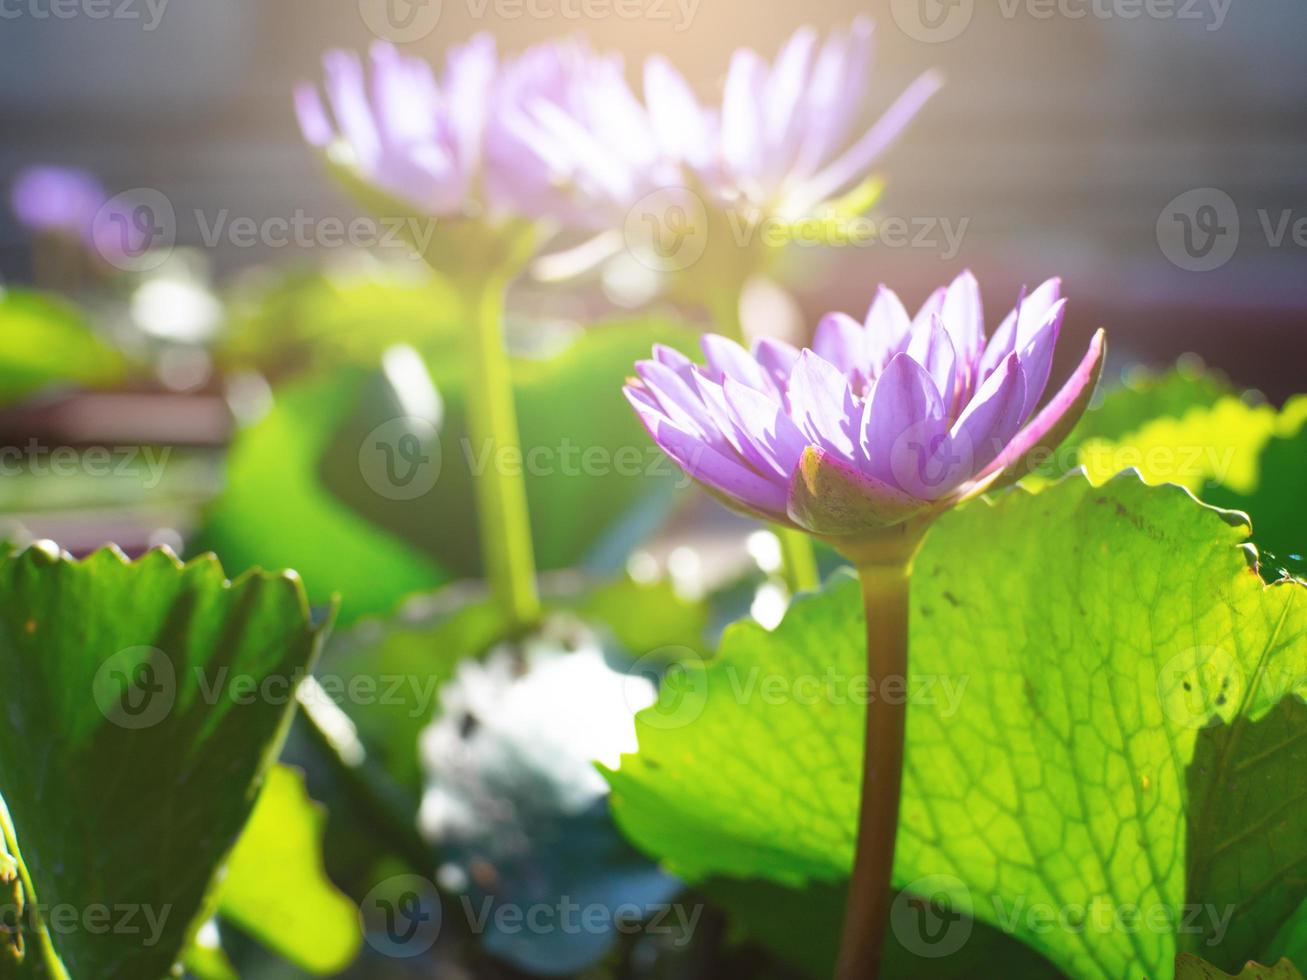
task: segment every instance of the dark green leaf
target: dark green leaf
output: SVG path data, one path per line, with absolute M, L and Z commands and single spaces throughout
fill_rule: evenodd
M 275 756 L 293 710 L 294 684 L 313 662 L 324 624 L 312 622 L 302 586 L 292 574 L 252 573 L 230 583 L 211 555 L 183 566 L 168 553 L 153 551 L 131 564 L 118 552 L 104 549 L 79 562 L 37 547 L 0 559 L 0 673 L 8 737 L 0 741 L 0 787 L 31 879 L 55 948 L 72 977 L 163 977 L 184 949 L 215 871 L 244 826 L 266 768 Z

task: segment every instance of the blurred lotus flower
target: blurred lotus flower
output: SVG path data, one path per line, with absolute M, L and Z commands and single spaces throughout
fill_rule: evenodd
M 312 84 L 298 87 L 294 98 L 305 138 L 358 178 L 427 215 L 483 218 L 495 225 L 514 218 L 551 221 L 588 228 L 607 227 L 618 221 L 660 153 L 643 110 L 623 78 L 620 58 L 596 54 L 579 41 L 568 41 L 539 45 L 514 58 L 498 59 L 492 37 L 484 33 L 448 50 L 443 76 L 437 79 L 430 65 L 381 42 L 372 48 L 370 77 L 357 55 L 335 50 L 324 56 L 327 105 Z
M 60 166 L 41 165 L 24 170 L 14 180 L 11 191 L 11 204 L 16 217 L 30 231 L 38 233 L 58 233 L 81 239 L 88 238 L 94 217 L 108 197 L 98 181 L 90 174 L 80 169 Z
M 864 114 L 872 56 L 873 22 L 860 16 L 847 33 L 835 32 L 820 45 L 816 30 L 806 26 L 795 33 L 772 64 L 747 47 L 736 52 L 730 65 L 720 110 L 700 105 L 684 77 L 665 59 L 655 55 L 645 65 L 645 97 L 659 144 L 667 154 L 682 162 L 719 204 L 728 207 L 750 206 L 789 221 L 800 219 L 864 182 L 872 165 L 943 82 L 934 71 L 919 77 L 875 124 L 855 139 L 855 128 Z
M 1043 410 L 1033 415 L 1046 387 L 1065 307 L 1058 280 L 1050 280 L 1021 299 L 986 342 L 979 285 L 969 271 L 933 295 L 913 318 L 894 293 L 882 286 L 863 324 L 839 312 L 822 318 L 811 349 L 799 350 L 779 340 L 760 339 L 749 354 L 735 342 L 710 334 L 702 340 L 708 366 L 699 367 L 677 352 L 657 347 L 652 360 L 641 362 L 625 393 L 657 444 L 696 480 L 737 510 L 838 540 L 930 517 L 958 501 L 1021 477 L 1034 453 L 1054 449 L 1084 411 L 1100 372 L 1104 343 L 1101 330 L 1072 376 Z
M 437 880 L 478 905 L 489 899 L 496 907 L 558 906 L 562 902 L 611 908 L 633 904 L 641 908 L 671 900 L 682 886 L 622 840 L 608 812 L 609 787 L 594 764 L 616 767 L 622 754 L 636 751 L 635 713 L 657 701 L 650 679 L 614 670 L 599 639 L 582 628 L 566 638 L 548 633 L 530 638 L 523 652 L 500 646 L 481 661 L 465 659 L 440 693 L 440 710 L 421 735 L 420 752 L 427 783 L 419 816 L 420 829 L 443 856 Z M 491 912 L 481 940 L 490 952 L 534 974 L 556 976 L 584 971 L 611 949 L 619 935 L 610 923 L 584 930 L 522 930 L 498 925 L 499 917 Z

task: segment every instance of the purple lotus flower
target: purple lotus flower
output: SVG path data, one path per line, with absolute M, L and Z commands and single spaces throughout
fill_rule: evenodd
M 89 173 L 73 167 L 43 165 L 32 167 L 20 173 L 14 181 L 11 191 L 11 202 L 14 213 L 22 225 L 32 232 L 65 234 L 80 239 L 89 235 L 92 222 L 98 210 L 105 203 L 107 196 L 98 181 Z
M 658 445 L 692 477 L 733 507 L 765 519 L 834 538 L 864 534 L 940 511 L 960 500 L 1024 475 L 1032 453 L 1056 446 L 1083 412 L 1100 372 L 1104 343 L 1101 330 L 1066 384 L 1038 414 L 1065 309 L 1058 280 L 1051 280 L 1024 296 L 986 342 L 979 285 L 969 271 L 932 295 L 913 318 L 895 294 L 882 286 L 863 324 L 840 312 L 826 316 L 818 326 L 812 348 L 801 351 L 779 340 L 759 339 L 751 355 L 734 342 L 713 334 L 703 337 L 704 368 L 671 349 L 656 347 L 653 359 L 641 362 L 624 392 Z
M 872 165 L 943 82 L 934 72 L 919 77 L 875 124 L 855 139 L 855 128 L 864 114 L 872 54 L 873 25 L 868 18 L 857 18 L 848 33 L 835 32 L 819 46 L 817 31 L 805 26 L 793 35 L 772 65 L 751 49 L 738 49 L 730 64 L 720 110 L 701 106 L 683 76 L 665 59 L 655 55 L 645 65 L 645 97 L 659 142 L 668 154 L 684 163 L 719 203 L 760 207 L 791 221 L 802 217 L 863 180 Z
M 294 96 L 304 138 L 370 184 L 428 215 L 485 217 L 493 223 L 517 217 L 605 228 L 623 213 L 636 189 L 644 186 L 660 151 L 640 105 L 624 80 L 620 59 L 596 54 L 578 40 L 544 44 L 501 62 L 490 35 L 482 34 L 448 50 L 444 75 L 438 80 L 429 64 L 381 42 L 372 49 L 370 75 L 356 54 L 332 50 L 324 57 L 327 106 L 313 85 L 299 85 Z

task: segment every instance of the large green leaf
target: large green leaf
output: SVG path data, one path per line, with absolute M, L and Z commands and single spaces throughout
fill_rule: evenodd
M 168 553 L 156 550 L 131 563 L 115 550 L 104 549 L 79 562 L 35 546 L 0 560 L 0 673 L 7 736 L 0 743 L 0 787 L 34 892 L 27 903 L 43 910 L 55 951 L 72 977 L 153 978 L 165 975 L 187 942 L 212 878 L 246 821 L 265 770 L 275 756 L 292 713 L 295 683 L 312 664 L 325 623 L 312 620 L 302 587 L 294 574 L 250 573 L 231 583 L 211 555 L 183 565 Z M 39 930 L 26 936 L 29 951 L 43 940 Z M 12 962 L 0 956 L 0 976 L 11 972 Z M 34 956 L 23 961 L 22 975 L 32 975 Z
M 468 438 L 466 394 L 469 378 L 460 356 L 430 363 L 432 377 L 446 408 L 440 434 L 438 478 L 427 491 L 411 498 L 360 470 L 360 448 L 369 433 L 381 433 L 396 415 L 388 403 L 364 400 L 325 450 L 321 465 L 323 482 L 333 493 L 373 523 L 425 550 L 463 577 L 479 576 L 481 560 L 475 517 L 474 478 L 484 467 L 499 466 L 525 474 L 537 565 L 544 570 L 571 567 L 603 550 L 609 566 L 620 567 L 631 545 L 651 529 L 681 477 L 650 441 L 620 393 L 636 359 L 647 357 L 655 342 L 691 351 L 697 335 L 670 321 L 643 320 L 599 325 L 547 360 L 519 358 L 512 363 L 522 454 L 492 460 Z
M 311 583 L 315 601 L 337 592 L 343 596 L 342 622 L 391 610 L 403 595 L 436 587 L 451 578 L 438 562 L 364 518 L 326 491 L 318 478 L 318 465 L 336 427 L 348 416 L 371 372 L 362 368 L 345 368 L 331 374 L 304 379 L 279 389 L 275 406 L 264 419 L 238 435 L 229 456 L 226 489 L 212 507 L 195 548 L 215 550 L 229 568 L 294 567 Z
M 93 332 L 79 310 L 64 301 L 32 291 L 0 287 L 0 403 L 20 400 L 30 394 L 50 385 L 100 386 L 116 382 L 124 372 L 123 356 Z
M 1163 977 L 1177 952 L 1176 921 L 1186 900 L 1187 774 L 1200 728 L 1214 719 L 1255 721 L 1307 682 L 1307 607 L 1297 583 L 1266 587 L 1250 570 L 1243 550 L 1247 529 L 1235 516 L 1201 506 L 1180 488 L 1150 488 L 1128 473 L 1099 489 L 1074 476 L 1035 496 L 1018 491 L 947 514 L 931 533 L 915 570 L 907 760 L 895 882 L 1013 933 L 1073 977 Z M 843 879 L 851 865 L 860 757 L 863 625 L 856 583 L 841 576 L 820 594 L 797 600 L 775 633 L 742 623 L 727 630 L 719 659 L 680 671 L 638 723 L 641 750 L 610 775 L 617 817 L 635 842 L 692 880 L 715 874 L 792 882 Z M 1247 901 L 1240 915 L 1259 919 L 1252 932 L 1273 931 L 1307 891 L 1300 882 L 1267 906 Z M 1266 884 L 1249 874 L 1244 899 Z M 903 696 L 896 687 L 880 687 L 876 696 Z
M 1292 399 L 1280 413 L 1266 405 L 1251 406 L 1236 398 L 1225 398 L 1208 407 L 1193 408 L 1180 417 L 1155 419 L 1115 440 L 1091 439 L 1079 446 L 1080 459 L 1093 482 L 1103 482 L 1129 466 L 1137 469 L 1148 483 L 1170 482 L 1187 487 L 1197 493 L 1209 484 L 1219 484 L 1235 492 L 1248 493 L 1259 484 L 1261 454 L 1272 438 L 1295 434 L 1307 419 L 1307 398 Z
M 1257 482 L 1255 488 L 1240 490 L 1222 485 L 1209 485 L 1202 493 L 1203 498 L 1214 505 L 1244 511 L 1252 517 L 1255 541 L 1271 555 L 1263 556 L 1301 577 L 1307 577 L 1307 523 L 1303 518 L 1303 502 L 1307 497 L 1307 424 L 1294 433 L 1277 434 L 1266 443 L 1259 458 Z
M 348 966 L 360 949 L 362 937 L 358 908 L 331 883 L 322 867 L 321 838 L 326 815 L 309 797 L 300 772 L 278 765 L 271 770 L 252 815 L 229 860 L 218 894 L 218 913 L 302 969 L 319 976 L 336 973 Z
M 1159 417 L 1114 438 L 1088 438 L 1079 445 L 1078 457 L 1092 481 L 1102 483 L 1129 466 L 1135 468 L 1148 483 L 1179 483 L 1215 506 L 1247 512 L 1252 518 L 1254 542 L 1268 551 L 1268 577 L 1277 577 L 1282 566 L 1299 573 L 1307 568 L 1300 555 L 1307 551 L 1307 536 L 1301 516 L 1301 503 L 1307 488 L 1307 397 L 1292 398 L 1279 413 L 1268 405 L 1250 405 L 1230 396 L 1205 406 L 1194 407 L 1176 417 Z
M 1206 372 L 1198 365 L 1182 360 L 1173 368 L 1164 372 L 1132 371 L 1118 383 L 1101 394 L 1092 408 L 1085 413 L 1054 456 L 1040 471 L 1046 477 L 1063 475 L 1080 464 L 1079 449 L 1084 443 L 1095 440 L 1118 440 L 1157 419 L 1179 418 L 1192 410 L 1211 406 L 1234 392 L 1223 378 Z
M 403 596 L 436 588 L 459 576 L 476 576 L 480 567 L 472 473 L 465 441 L 464 374 L 459 357 L 429 365 L 445 406 L 438 447 L 430 450 L 430 480 L 409 486 L 387 478 L 378 446 L 402 453 L 403 419 L 380 371 L 346 366 L 282 386 L 271 413 L 236 438 L 229 461 L 226 490 L 212 507 L 196 547 L 214 549 L 230 567 L 294 566 L 325 596 L 337 591 L 343 596 L 342 623 L 391 611 Z M 514 363 L 523 446 L 529 458 L 527 482 L 538 566 L 544 569 L 570 567 L 603 551 L 608 565 L 621 564 L 631 544 L 655 527 L 679 478 L 651 444 L 621 397 L 621 385 L 632 363 L 659 341 L 690 348 L 694 335 L 669 322 L 609 325 L 584 336 L 557 357 L 544 361 L 520 359 Z M 393 458 L 404 476 L 402 455 Z

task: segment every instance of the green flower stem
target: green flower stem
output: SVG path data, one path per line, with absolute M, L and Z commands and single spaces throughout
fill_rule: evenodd
M 791 595 L 804 591 L 815 591 L 821 584 L 812 541 L 804 532 L 781 525 L 772 525 L 771 529 L 780 542 L 783 574 L 788 589 Z M 748 348 L 748 344 L 739 312 L 741 297 L 740 290 L 722 289 L 714 293 L 708 305 L 710 315 L 715 325 L 723 335 Z
M 851 877 L 835 980 L 874 980 L 879 974 L 890 910 L 891 878 L 900 801 L 905 734 L 906 704 L 875 700 L 867 706 L 860 812 L 854 866 Z M 879 542 L 874 554 L 853 555 L 859 571 L 866 617 L 868 680 L 876 689 L 888 678 L 900 678 L 905 688 L 907 682 L 909 631 L 909 598 L 912 562 L 921 541 L 921 534 L 909 532 L 902 537 Z
M 520 465 L 506 466 L 506 459 L 520 458 L 521 450 L 511 377 L 503 330 L 505 280 L 496 278 L 464 287 L 463 298 L 469 325 L 469 430 L 473 445 L 473 458 L 488 458 L 491 464 L 474 478 L 484 569 L 493 594 L 517 630 L 529 628 L 537 622 L 542 611 L 538 594 L 524 473 Z
M 33 902 L 37 897 L 27 868 L 19 857 L 20 852 L 11 818 L 4 800 L 0 799 L 0 863 L 12 879 L 5 883 L 5 896 L 17 913 L 16 931 L 3 938 L 3 942 L 8 948 L 0 948 L 0 957 L 14 957 L 16 949 L 20 951 L 16 958 L 20 961 L 28 956 L 39 957 L 41 967 L 33 967 L 32 972 L 38 974 L 43 973 L 51 980 L 69 980 L 69 975 L 54 947 L 48 931 L 44 924 L 40 907 Z
M 775 525 L 771 529 L 780 541 L 783 571 L 787 587 L 791 595 L 804 591 L 815 591 L 820 585 L 819 573 L 812 541 L 805 533 L 796 529 Z

